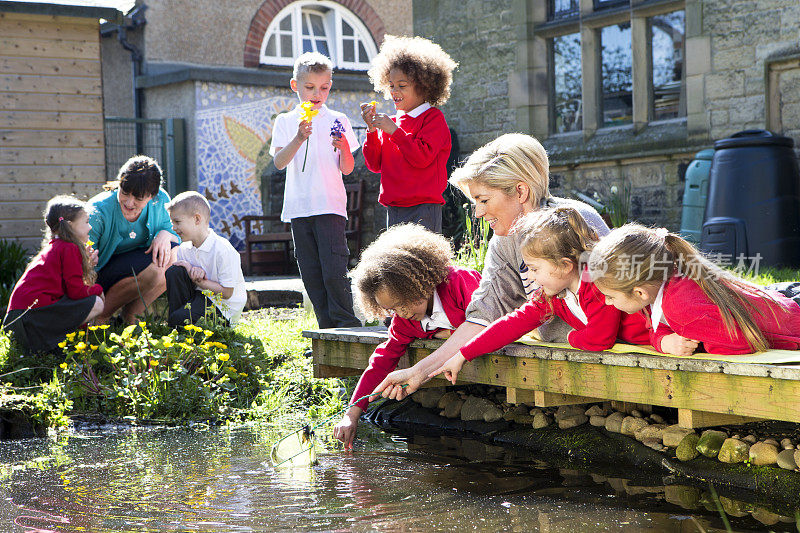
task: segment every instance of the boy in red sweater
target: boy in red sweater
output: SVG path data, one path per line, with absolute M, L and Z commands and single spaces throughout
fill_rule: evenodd
M 379 203 L 387 207 L 387 227 L 403 222 L 419 223 L 434 232 L 441 233 L 443 193 L 447 185 L 446 164 L 451 150 L 451 136 L 442 112 L 434 106 L 442 106 L 449 97 L 453 71 L 458 65 L 438 45 L 424 38 L 387 36 L 369 71 L 369 76 L 376 90 L 394 102 L 397 113 L 393 118 L 384 113 L 377 113 L 375 103 L 361 103 L 362 116 L 368 131 L 363 150 L 367 167 L 372 171 L 381 174 Z

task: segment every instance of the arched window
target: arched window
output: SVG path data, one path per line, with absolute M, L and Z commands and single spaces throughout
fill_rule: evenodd
M 368 70 L 371 59 L 378 53 L 369 31 L 357 17 L 342 6 L 332 1 L 295 1 L 278 13 L 268 27 L 261 46 L 260 64 L 283 65 L 293 65 L 295 58 L 304 52 L 315 51 L 330 57 L 336 67 L 355 70 Z

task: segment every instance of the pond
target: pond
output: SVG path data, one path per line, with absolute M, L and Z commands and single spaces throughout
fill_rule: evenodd
M 268 460 L 271 445 L 284 430 L 260 424 L 230 428 L 174 428 L 78 430 L 59 438 L 0 442 L 0 530 L 26 532 L 129 532 L 364 531 L 535 531 L 547 532 L 606 531 L 725 531 L 724 523 L 714 507 L 681 508 L 681 491 L 697 495 L 697 489 L 641 483 L 624 476 L 610 477 L 539 459 L 475 441 L 441 437 L 402 437 L 389 435 L 362 423 L 355 453 L 323 449 L 314 468 L 272 469 Z M 735 531 L 762 531 L 765 526 L 750 516 L 729 519 Z M 792 531 L 794 524 L 778 522 L 772 530 Z

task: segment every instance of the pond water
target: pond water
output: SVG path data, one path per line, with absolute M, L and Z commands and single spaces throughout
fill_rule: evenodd
M 608 477 L 537 460 L 476 441 L 425 437 L 400 438 L 361 424 L 356 452 L 323 451 L 315 468 L 273 470 L 269 465 L 269 451 L 281 431 L 261 425 L 230 428 L 81 430 L 59 438 L 0 442 L 0 531 L 29 532 L 107 532 L 388 531 L 531 531 L 549 532 L 606 531 L 725 531 L 720 514 L 700 506 L 689 511 L 670 501 L 680 501 L 680 487 L 644 486 L 623 477 Z M 762 531 L 765 525 L 748 516 L 730 519 L 735 531 Z M 794 531 L 793 524 L 778 522 L 771 530 Z

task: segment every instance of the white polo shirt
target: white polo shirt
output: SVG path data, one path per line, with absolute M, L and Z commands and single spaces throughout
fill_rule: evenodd
M 199 248 L 194 246 L 190 241 L 184 241 L 177 249 L 177 259 L 201 268 L 205 271 L 207 279 L 214 281 L 225 287 L 234 289 L 232 296 L 228 299 L 223 299 L 218 307 L 222 315 L 229 320 L 232 324 L 238 321 L 246 301 L 246 293 L 240 255 L 227 239 L 216 234 L 213 230 L 209 230 L 208 236 Z
M 442 328 L 451 330 L 455 329 L 450 322 L 443 307 L 438 293 L 434 290 L 433 299 L 433 304 L 431 314 L 422 318 L 420 322 L 423 330 L 426 331 L 431 331 L 438 328 Z
M 344 135 L 348 142 L 351 152 L 355 152 L 359 147 L 359 143 L 352 129 L 349 119 L 342 113 L 331 110 L 323 105 L 316 116 L 312 118 L 312 134 L 300 147 L 286 169 L 286 177 L 283 207 L 281 218 L 283 222 L 290 222 L 292 218 L 304 217 L 325 214 L 335 214 L 347 217 L 345 188 L 339 168 L 339 152 L 332 146 L 331 130 L 336 119 L 344 126 Z M 300 105 L 291 111 L 278 115 L 274 122 L 270 147 L 270 154 L 274 157 L 278 149 L 287 146 L 296 135 L 300 121 Z M 304 157 L 306 159 L 304 172 L 303 167 Z M 307 145 L 309 154 L 305 157 Z

